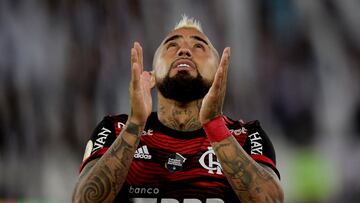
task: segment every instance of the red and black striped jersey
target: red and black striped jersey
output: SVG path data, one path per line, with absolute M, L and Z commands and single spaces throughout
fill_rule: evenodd
M 208 139 L 203 129 L 190 132 L 183 132 L 174 130 L 165 126 L 158 120 L 157 113 L 153 112 L 148 119 L 128 173 L 126 181 L 118 195 L 115 202 L 154 203 L 233 203 L 240 202 L 233 191 L 225 176 Z M 279 172 L 276 167 L 276 163 L 275 152 L 272 144 L 268 137 L 261 127 L 258 121 L 246 122 L 232 120 L 225 116 L 224 117 L 227 127 L 246 152 L 256 161 L 267 165 L 272 168 L 280 178 Z M 87 145 L 83 161 L 80 167 L 80 171 L 89 161 L 102 156 L 112 144 L 124 127 L 128 116 L 123 114 L 116 116 L 106 116 L 98 125 L 94 131 Z

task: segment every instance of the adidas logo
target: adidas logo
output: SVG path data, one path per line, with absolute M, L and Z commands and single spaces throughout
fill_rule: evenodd
M 134 158 L 139 159 L 151 159 L 152 157 L 149 153 L 148 149 L 146 145 L 143 146 L 139 148 L 135 151 Z

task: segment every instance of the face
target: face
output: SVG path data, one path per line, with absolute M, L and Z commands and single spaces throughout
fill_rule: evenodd
M 162 94 L 166 97 L 168 95 L 162 91 L 167 90 L 173 94 L 182 95 L 186 94 L 183 89 L 188 89 L 192 91 L 192 96 L 184 100 L 193 100 L 199 97 L 204 97 L 212 82 L 218 66 L 219 61 L 219 57 L 216 51 L 208 39 L 204 34 L 193 28 L 181 28 L 171 32 L 164 40 L 159 47 L 155 54 L 154 59 L 153 67 L 157 86 Z M 172 99 L 179 100 L 179 98 L 169 98 Z M 202 94 L 200 95 L 193 95 L 195 94 Z
M 153 66 L 155 73 L 156 79 L 163 79 L 168 74 L 170 78 L 181 72 L 186 72 L 195 78 L 199 73 L 204 79 L 212 81 L 216 72 L 219 61 L 219 57 L 216 51 L 208 39 L 204 34 L 193 28 L 181 28 L 170 32 L 159 47 L 155 55 Z

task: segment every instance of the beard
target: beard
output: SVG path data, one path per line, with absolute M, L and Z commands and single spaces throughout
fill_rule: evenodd
M 158 83 L 156 85 L 161 94 L 166 98 L 174 100 L 182 103 L 186 103 L 203 98 L 209 90 L 211 86 L 211 82 L 206 80 L 198 73 L 197 77 L 193 77 L 186 71 L 179 71 L 176 75 L 170 78 L 168 73 L 164 79 Z

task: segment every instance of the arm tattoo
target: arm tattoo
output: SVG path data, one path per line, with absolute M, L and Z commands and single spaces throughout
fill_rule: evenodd
M 214 103 L 211 107 L 211 109 L 210 107 L 211 111 L 209 115 L 208 119 L 211 120 L 217 116 L 221 114 L 221 108 L 222 104 L 218 103 Z
M 131 122 L 129 122 L 125 130 L 127 132 L 130 134 L 138 136 L 140 133 L 140 129 L 139 125 L 135 124 Z
M 257 163 L 247 154 L 233 137 L 229 137 L 220 143 L 216 143 L 213 145 L 215 153 L 221 164 L 224 172 L 233 189 L 241 201 L 242 202 L 262 202 L 277 203 L 282 201 L 282 193 L 279 185 L 276 181 L 276 177 L 265 168 Z
M 80 181 L 77 187 L 74 199 L 78 200 L 81 202 L 112 202 L 115 198 L 120 190 L 125 180 L 135 151 L 140 139 L 141 127 L 135 124 L 130 122 L 118 137 L 109 149 L 97 162 Z M 134 139 L 135 140 L 134 144 L 130 144 L 125 137 Z
M 104 168 L 106 169 L 100 170 L 98 175 L 94 175 L 87 185 L 84 187 L 83 192 L 82 200 L 85 202 L 90 202 L 99 201 L 101 202 L 105 200 L 108 196 L 110 191 L 111 191 L 109 182 L 110 183 L 111 182 L 110 178 L 107 174 L 110 172 L 108 168 Z

